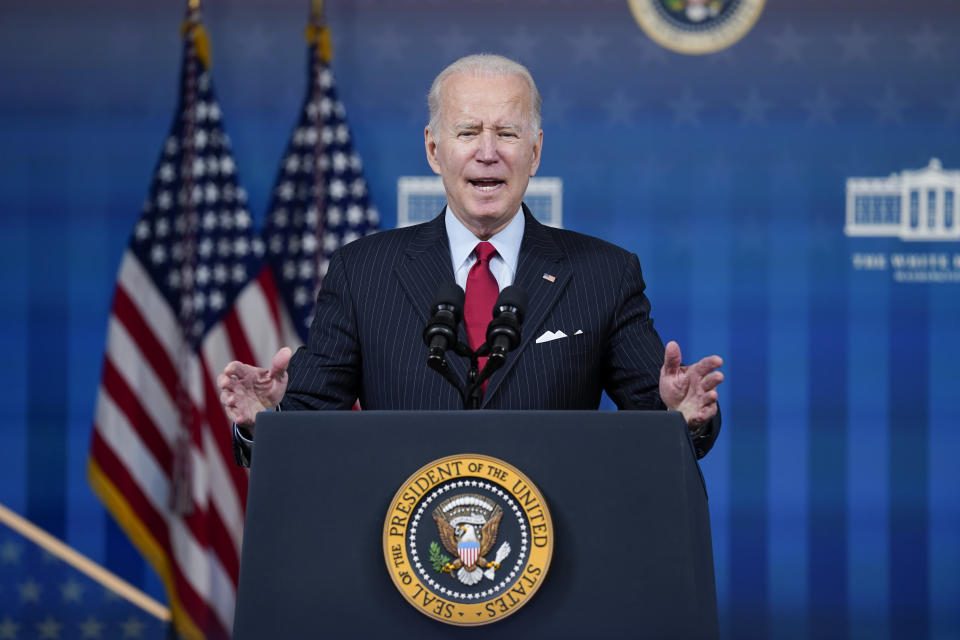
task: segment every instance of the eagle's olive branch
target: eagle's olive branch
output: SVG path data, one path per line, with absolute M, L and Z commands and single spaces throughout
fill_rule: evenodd
M 451 558 L 442 553 L 442 548 L 436 541 L 432 541 L 429 548 L 430 555 L 429 559 L 435 571 L 443 573 L 448 573 L 452 571 L 453 567 L 451 562 Z

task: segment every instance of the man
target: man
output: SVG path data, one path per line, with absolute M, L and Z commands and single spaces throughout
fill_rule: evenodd
M 596 409 L 603 389 L 623 409 L 674 409 L 682 412 L 691 430 L 698 456 L 704 456 L 720 430 L 716 388 L 723 378 L 718 355 L 684 367 L 675 341 L 664 347 L 653 326 L 637 256 L 601 240 L 540 225 L 521 204 L 529 179 L 537 172 L 543 141 L 540 113 L 541 98 L 527 69 L 501 56 L 476 55 L 457 60 L 438 75 L 429 93 L 430 121 L 423 132 L 429 166 L 442 178 L 448 204 L 443 214 L 431 222 L 373 235 L 344 246 L 331 258 L 307 344 L 293 355 L 287 347 L 277 352 L 268 370 L 232 362 L 218 379 L 222 403 L 235 424 L 234 439 L 239 463 L 248 464 L 255 413 L 271 409 L 349 409 L 358 397 L 364 409 L 434 410 L 463 408 L 458 392 L 425 364 L 427 350 L 420 338 L 437 286 L 453 280 L 466 289 L 464 329 L 472 348 L 481 344 L 497 291 L 513 283 L 526 291 L 530 300 L 522 327 L 522 341 L 486 384 L 482 409 Z M 462 384 L 466 379 L 467 363 L 451 355 L 449 365 Z M 566 337 L 540 340 L 544 333 L 560 331 Z

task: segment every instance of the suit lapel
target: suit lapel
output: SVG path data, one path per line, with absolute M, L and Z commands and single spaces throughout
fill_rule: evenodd
M 521 343 L 508 357 L 506 364 L 490 378 L 481 407 L 486 407 L 489 401 L 497 391 L 501 382 L 508 374 L 522 354 L 541 332 L 543 322 L 555 305 L 571 279 L 572 272 L 563 252 L 553 239 L 548 229 L 534 218 L 524 204 L 523 211 L 525 218 L 525 228 L 518 261 L 518 268 L 514 283 L 525 291 L 529 297 L 527 312 L 521 327 Z M 554 276 L 553 282 L 543 276 Z
M 422 225 L 417 234 L 407 247 L 405 255 L 394 270 L 402 288 L 421 319 L 421 329 L 429 319 L 432 304 L 437 290 L 442 282 L 455 282 L 450 255 L 449 242 L 447 237 L 443 214 L 431 221 Z M 468 366 L 464 359 L 450 352 L 447 363 L 462 382 L 466 380 Z M 466 338 L 461 322 L 460 339 L 465 342 Z

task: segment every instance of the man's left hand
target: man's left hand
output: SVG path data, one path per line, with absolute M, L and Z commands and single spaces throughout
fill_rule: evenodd
M 723 373 L 717 370 L 723 363 L 722 358 L 716 355 L 709 356 L 692 365 L 683 366 L 680 347 L 674 340 L 666 344 L 664 362 L 660 372 L 659 389 L 661 397 L 668 409 L 681 411 L 690 429 L 694 431 L 702 427 L 716 415 L 718 407 L 718 396 L 716 388 L 724 378 Z

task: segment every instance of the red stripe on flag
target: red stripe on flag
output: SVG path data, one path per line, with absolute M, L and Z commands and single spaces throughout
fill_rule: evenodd
M 168 474 L 172 466 L 172 453 L 164 437 L 108 356 L 104 361 L 102 384 L 105 391 L 136 430 L 138 435 L 143 443 L 150 451 L 160 467 Z
M 116 286 L 113 314 L 123 325 L 139 348 L 145 360 L 166 389 L 169 399 L 174 403 L 178 397 L 178 390 L 183 372 L 179 372 L 165 348 L 121 285 Z M 194 426 L 201 422 L 199 413 L 191 401 L 190 413 Z
M 164 346 L 160 342 L 122 286 L 118 285 L 115 291 L 113 314 L 124 326 L 151 366 L 164 386 L 171 400 L 175 401 L 177 394 L 177 384 L 180 377 Z
M 214 550 L 221 564 L 236 589 L 239 579 L 239 551 L 236 547 L 217 509 L 215 504 L 211 503 L 207 513 L 207 520 L 210 531 L 210 545 Z
M 125 463 L 121 461 L 110 446 L 95 428 L 91 444 L 91 456 L 129 502 L 139 520 L 155 536 L 157 541 L 165 550 L 169 551 L 168 525 L 165 519 L 155 510 L 141 490 L 137 481 L 129 474 Z

